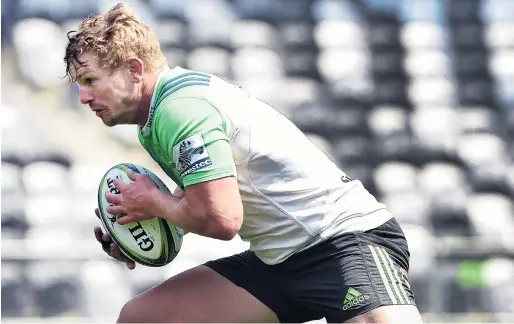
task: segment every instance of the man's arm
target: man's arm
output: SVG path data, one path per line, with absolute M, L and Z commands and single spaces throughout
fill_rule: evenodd
M 166 192 L 159 191 L 155 197 L 156 205 L 154 213 L 167 219 L 172 223 L 180 227 L 185 231 L 222 240 L 231 240 L 238 232 L 241 226 L 243 219 L 243 207 L 239 193 L 237 181 L 235 177 L 226 177 L 219 179 L 213 180 L 192 185 L 185 188 L 185 195 L 181 198 L 174 197 Z

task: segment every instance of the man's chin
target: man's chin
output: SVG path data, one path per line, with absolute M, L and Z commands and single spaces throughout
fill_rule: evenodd
M 103 122 L 105 126 L 110 127 L 112 127 L 116 125 L 117 123 L 115 122 L 111 119 L 102 119 L 102 123 Z

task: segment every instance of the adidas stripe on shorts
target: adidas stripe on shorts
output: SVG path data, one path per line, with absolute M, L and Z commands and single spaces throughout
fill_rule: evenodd
M 330 239 L 298 253 L 277 265 L 268 265 L 259 260 L 252 251 L 248 251 L 232 256 L 208 262 L 204 264 L 253 295 L 275 312 L 281 322 L 296 323 L 326 318 L 327 322 L 342 322 L 381 306 L 416 304 L 408 281 L 409 255 L 408 247 L 404 234 L 394 217 L 380 226 L 365 232 L 347 233 Z

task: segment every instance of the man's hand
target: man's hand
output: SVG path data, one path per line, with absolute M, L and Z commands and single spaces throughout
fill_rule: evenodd
M 133 222 L 151 219 L 157 215 L 152 212 L 155 202 L 155 194 L 159 189 L 154 182 L 150 179 L 148 175 L 139 174 L 129 170 L 126 175 L 134 182 L 127 184 L 117 178 L 114 182 L 115 187 L 119 190 L 120 194 L 114 194 L 110 192 L 106 192 L 106 201 L 114 205 L 106 207 L 107 212 L 117 216 L 117 222 L 122 225 Z
M 116 260 L 125 263 L 128 269 L 133 270 L 136 266 L 135 262 L 129 259 L 120 251 L 118 246 L 113 242 L 109 233 L 104 233 L 100 227 L 95 227 L 94 230 L 95 236 L 98 242 L 102 244 L 103 251 L 110 256 Z M 96 217 L 100 218 L 98 207 L 95 211 Z

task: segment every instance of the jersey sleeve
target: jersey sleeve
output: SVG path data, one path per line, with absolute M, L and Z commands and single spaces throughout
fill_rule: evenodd
M 169 164 L 178 177 L 182 180 L 184 187 L 202 182 L 230 176 L 236 176 L 236 169 L 226 131 L 226 123 L 219 110 L 206 100 L 199 98 L 170 98 L 159 105 L 154 122 L 159 148 L 164 152 Z

